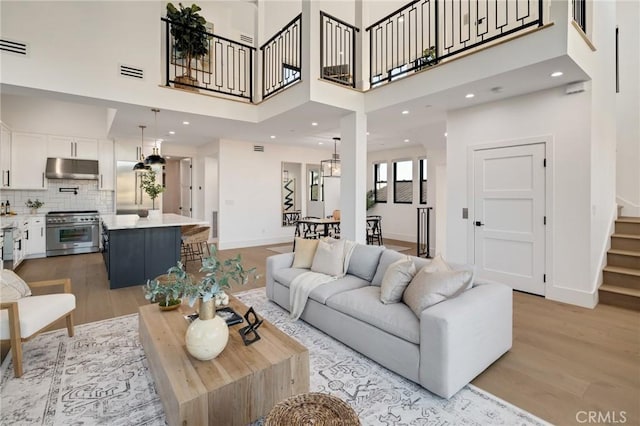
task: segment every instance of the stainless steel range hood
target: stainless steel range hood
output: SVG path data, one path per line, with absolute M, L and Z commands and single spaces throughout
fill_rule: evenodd
M 88 179 L 95 180 L 99 179 L 99 175 L 98 160 L 92 160 L 70 159 L 60 158 L 47 158 L 46 169 L 45 174 L 47 178 L 54 179 Z

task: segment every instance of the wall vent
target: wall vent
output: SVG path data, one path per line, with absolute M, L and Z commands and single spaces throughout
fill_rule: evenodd
M 27 56 L 28 52 L 28 46 L 26 43 L 4 39 L 0 39 L 0 50 L 3 51 L 20 55 Z
M 254 43 L 254 39 L 252 36 L 245 34 L 240 33 L 239 37 L 241 42 L 251 45 L 252 47 Z
M 132 66 L 120 64 L 120 75 L 125 77 L 129 77 L 133 78 L 142 79 L 144 78 L 144 70 L 140 68 L 137 68 Z
M 253 151 L 256 152 L 264 152 L 264 146 L 262 145 L 254 145 L 253 147 Z
M 218 212 L 213 210 L 212 214 L 211 231 L 211 238 L 218 238 Z

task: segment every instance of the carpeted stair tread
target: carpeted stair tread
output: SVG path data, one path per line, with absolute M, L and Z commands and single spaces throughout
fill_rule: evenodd
M 634 250 L 613 249 L 609 249 L 608 252 L 610 254 L 622 255 L 636 257 L 640 257 L 640 251 Z
M 640 279 L 640 269 L 629 268 L 617 266 L 612 266 L 608 265 L 603 268 L 604 271 L 609 272 L 618 273 L 622 274 L 638 276 Z
M 620 294 L 636 297 L 640 298 L 640 290 L 630 288 L 611 285 L 606 284 L 602 284 L 599 289 L 601 291 L 606 291 L 611 293 Z

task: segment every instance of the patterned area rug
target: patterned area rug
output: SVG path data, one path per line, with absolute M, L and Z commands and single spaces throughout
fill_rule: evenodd
M 147 366 L 145 354 L 138 340 L 138 318 L 135 314 L 78 326 L 75 337 L 69 339 L 65 329 L 43 334 L 24 345 L 25 374 L 19 379 L 14 378 L 10 357 L 2 364 L 0 386 L 0 425 L 165 425 L 164 413 Z M 237 294 L 241 300 L 279 328 L 299 341 L 310 349 L 311 390 L 330 393 L 346 401 L 355 409 L 364 425 L 547 425 L 544 421 L 471 385 L 467 386 L 449 400 L 437 397 L 415 384 L 383 368 L 302 321 L 291 322 L 284 310 L 267 300 L 263 288 Z

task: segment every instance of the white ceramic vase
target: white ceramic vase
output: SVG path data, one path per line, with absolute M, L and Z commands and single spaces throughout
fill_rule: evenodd
M 189 353 L 197 359 L 204 361 L 210 360 L 216 357 L 223 351 L 227 344 L 229 336 L 229 330 L 225 320 L 215 314 L 215 302 L 213 299 L 207 302 L 200 302 L 199 317 L 190 324 L 185 335 L 186 346 Z
M 151 219 L 157 219 L 161 217 L 162 216 L 162 212 L 158 209 L 149 209 L 148 212 L 148 217 Z

